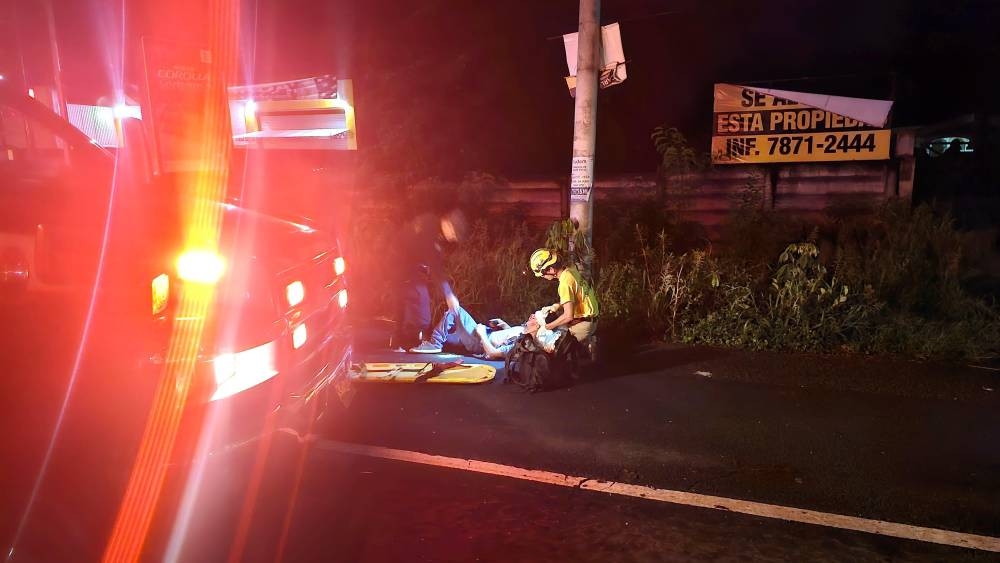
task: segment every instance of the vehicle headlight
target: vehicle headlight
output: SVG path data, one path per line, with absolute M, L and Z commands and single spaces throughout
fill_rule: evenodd
M 298 326 L 294 329 L 292 334 L 293 344 L 293 348 L 297 349 L 302 347 L 305 343 L 307 339 L 307 332 L 306 325 L 303 323 Z
M 217 388 L 210 400 L 214 401 L 231 396 L 255 386 L 273 377 L 278 373 L 275 363 L 275 345 L 272 341 L 263 345 L 236 353 L 225 353 L 217 355 L 213 360 L 213 369 Z
M 286 299 L 289 306 L 296 306 L 304 300 L 305 294 L 304 284 L 300 281 L 294 281 L 286 286 Z

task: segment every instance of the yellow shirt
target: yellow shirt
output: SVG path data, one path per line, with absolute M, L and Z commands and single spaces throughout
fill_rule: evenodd
M 592 288 L 585 282 L 580 274 L 575 268 L 570 267 L 563 270 L 558 276 L 558 294 L 561 305 L 567 303 L 573 303 L 573 318 L 596 317 L 599 311 L 596 296 Z

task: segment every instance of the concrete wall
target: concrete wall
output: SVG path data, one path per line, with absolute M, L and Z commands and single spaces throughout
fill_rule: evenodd
M 741 202 L 749 197 L 764 209 L 804 216 L 820 215 L 831 209 L 847 211 L 870 209 L 886 199 L 897 196 L 897 165 L 894 161 L 880 162 L 790 164 L 762 166 L 717 166 L 705 172 L 668 178 L 665 185 L 664 211 L 676 213 L 684 220 L 701 223 L 710 234 L 717 233 L 723 221 Z M 515 212 L 524 214 L 531 222 L 544 223 L 557 219 L 565 211 L 562 200 L 568 178 L 514 179 L 488 194 L 487 208 L 494 213 Z M 611 198 L 640 201 L 655 197 L 662 189 L 653 174 L 597 177 L 595 184 L 597 203 Z

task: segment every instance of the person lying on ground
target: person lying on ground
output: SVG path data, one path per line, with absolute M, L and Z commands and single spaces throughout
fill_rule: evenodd
M 550 353 L 554 352 L 556 348 L 556 342 L 560 336 L 569 332 L 565 329 L 551 330 L 545 326 L 545 317 L 549 314 L 544 310 L 535 313 L 523 325 L 508 330 L 511 335 L 519 328 L 523 329 L 519 333 L 531 335 L 542 349 Z M 486 356 L 492 358 L 504 358 L 510 353 L 520 336 L 514 338 L 512 342 L 502 350 L 493 347 L 490 336 L 497 332 L 489 332 L 489 329 L 482 325 L 476 325 L 476 332 L 483 341 L 483 347 L 486 351 Z M 499 318 L 489 322 L 499 321 L 504 326 L 509 326 Z M 494 338 L 498 340 L 506 337 L 506 334 L 501 334 Z
M 437 325 L 433 329 L 429 338 L 409 350 L 414 353 L 440 353 L 445 348 L 456 349 L 472 355 L 481 355 L 490 359 L 501 359 L 512 349 L 515 342 L 527 329 L 526 324 L 512 327 L 500 318 L 489 321 L 493 328 L 477 323 L 469 313 L 461 306 L 456 306 L 454 310 L 446 311 Z

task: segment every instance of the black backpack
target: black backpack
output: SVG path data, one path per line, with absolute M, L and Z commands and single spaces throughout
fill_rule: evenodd
M 550 354 L 544 351 L 530 334 L 522 335 L 507 356 L 505 362 L 506 383 L 515 383 L 530 393 L 568 387 L 576 380 L 579 363 L 584 348 L 570 333 L 565 333 L 558 340 L 554 352 Z

